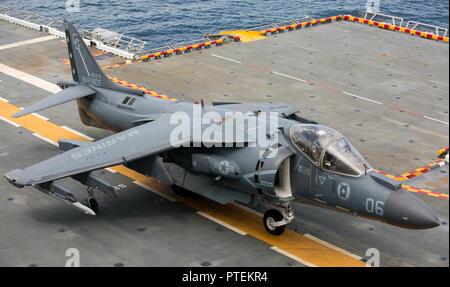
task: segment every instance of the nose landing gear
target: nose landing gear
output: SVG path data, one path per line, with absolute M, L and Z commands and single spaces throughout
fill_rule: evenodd
M 285 206 L 281 206 L 275 209 L 269 209 L 264 215 L 263 219 L 263 223 L 265 228 L 268 233 L 274 235 L 279 236 L 283 234 L 285 230 L 287 224 L 291 222 L 294 218 L 292 209 L 290 204 Z

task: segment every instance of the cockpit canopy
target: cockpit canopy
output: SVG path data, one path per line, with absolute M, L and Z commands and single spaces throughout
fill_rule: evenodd
M 329 171 L 346 175 L 357 176 L 364 174 L 366 170 L 370 168 L 368 163 L 352 145 L 346 140 L 342 134 L 330 128 L 322 126 L 305 124 L 306 125 L 295 125 L 290 128 L 290 136 L 293 143 L 317 166 Z

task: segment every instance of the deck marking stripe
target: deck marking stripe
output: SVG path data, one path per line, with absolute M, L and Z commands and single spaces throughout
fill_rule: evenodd
M 233 62 L 237 64 L 242 64 L 242 62 L 228 58 L 221 56 L 213 54 L 210 54 L 211 56 L 222 59 L 228 61 Z
M 176 202 L 178 201 L 174 198 L 156 190 L 145 184 L 138 181 L 133 181 L 134 184 L 151 192 L 172 202 Z
M 315 265 L 288 252 L 287 252 L 284 250 L 275 246 L 272 246 L 271 249 L 277 252 L 294 260 L 306 266 L 311 267 L 317 267 L 319 266 Z
M 425 195 L 432 197 L 438 198 L 445 199 L 449 200 L 449 194 L 434 192 L 430 190 L 417 188 L 407 185 L 403 185 L 403 189 L 407 191 L 420 194 Z
M 433 118 L 426 116 L 424 116 L 424 118 L 430 120 L 441 123 L 446 125 L 450 125 L 448 124 L 450 123 L 443 121 Z
M 419 127 L 414 125 L 410 122 L 408 122 L 398 121 L 388 117 L 382 117 L 382 119 L 394 124 L 401 126 L 409 125 L 410 129 L 422 133 L 436 137 L 438 137 L 447 141 L 448 143 L 449 137 L 441 133 L 430 131 L 432 130 L 421 128 Z
M 402 183 L 402 188 L 407 191 L 415 193 L 420 193 L 420 194 L 438 198 L 445 199 L 449 200 L 449 196 L 448 194 L 436 192 L 426 189 L 417 188 L 409 185 L 403 184 Z M 409 174 L 407 175 L 410 175 L 410 179 L 406 176 L 395 176 L 380 170 L 374 170 L 378 173 L 395 180 L 401 182 L 407 181 L 415 177 L 419 176 L 420 175 L 415 175 L 413 176 Z
M 19 47 L 32 44 L 43 42 L 55 39 L 57 39 L 57 37 L 53 36 L 43 36 L 45 37 L 33 38 L 35 39 L 26 40 L 0 46 L 0 51 L 12 48 Z
M 308 83 L 309 81 L 285 74 L 271 70 L 270 68 L 265 68 L 249 64 L 244 63 L 237 60 L 232 59 L 217 55 L 213 54 L 209 54 L 212 56 L 229 61 L 240 64 L 244 64 L 247 66 L 260 69 L 262 68 L 272 74 L 287 78 L 305 83 Z M 346 95 L 378 105 L 384 105 L 384 103 L 377 101 L 373 100 L 360 96 L 350 93 L 343 91 L 342 93 Z M 448 125 L 449 125 L 449 123 L 444 121 L 439 120 L 426 116 L 422 116 L 426 119 L 428 119 L 436 122 L 441 123 Z M 395 108 L 394 109 L 398 111 L 399 109 Z M 416 112 L 415 115 L 418 115 Z M 321 86 L 325 88 L 327 87 Z
M 276 75 L 287 78 L 297 81 L 304 82 L 302 83 L 307 83 L 308 81 L 292 76 L 288 75 L 278 72 L 274 71 L 270 69 L 263 69 L 275 75 Z M 236 60 L 228 58 L 214 54 L 210 54 L 211 56 L 239 64 L 243 64 L 243 62 Z M 256 67 L 258 68 L 260 68 L 261 67 Z M 255 67 L 257 66 L 253 66 Z
M 235 227 L 208 214 L 201 211 L 197 211 L 196 213 L 201 216 L 206 218 L 214 222 L 227 228 L 228 229 L 233 231 L 239 234 L 244 236 L 248 234 L 247 233 Z
M 43 120 L 48 121 L 50 120 L 48 118 L 41 115 L 37 113 L 33 113 L 31 114 Z M 19 107 L 20 110 L 24 110 L 26 108 L 22 107 Z
M 308 83 L 309 81 L 285 74 L 271 70 L 270 68 L 266 68 L 244 63 L 240 61 L 228 58 L 214 54 L 210 54 L 211 56 L 232 62 L 245 65 L 249 67 L 261 69 L 265 70 L 271 73 L 272 74 L 287 78 L 305 83 Z M 385 104 L 384 103 L 353 94 L 348 92 L 342 91 L 343 94 L 362 100 L 372 103 L 372 104 L 383 105 Z M 441 123 L 448 125 L 449 125 L 449 123 L 444 121 L 439 120 L 426 116 L 415 113 L 414 114 L 418 116 L 422 116 L 426 119 Z M 322 88 L 326 88 L 329 89 L 328 87 L 322 86 Z M 397 108 L 393 108 L 398 111 L 399 109 Z M 330 89 L 335 91 L 337 91 L 334 89 Z
M 352 94 L 347 92 L 343 92 L 343 94 L 349 95 L 349 96 L 363 100 L 370 102 L 374 104 L 381 105 L 383 105 L 383 103 L 376 101 L 366 98 Z
M 271 73 L 279 76 L 291 79 L 305 83 L 309 82 L 308 81 L 298 78 L 288 75 L 274 71 L 271 72 Z
M 105 168 L 105 170 L 109 172 L 114 174 L 118 172 L 111 168 Z
M 0 72 L 1 72 L 17 79 L 25 82 L 54 94 L 61 91 L 61 88 L 58 86 L 45 80 L 39 78 L 18 70 L 0 63 Z
M 194 210 L 203 212 L 226 223 L 271 246 L 275 246 L 285 252 L 317 266 L 364 266 L 363 262 L 355 260 L 336 251 L 305 237 L 297 232 L 287 229 L 282 237 L 273 236 L 267 233 L 261 223 L 261 218 L 258 216 L 245 210 L 233 205 L 228 205 L 224 206 L 203 198 L 177 197 L 170 187 L 155 180 L 138 173 L 123 166 L 117 166 L 110 168 L 117 172 L 133 180 L 144 184 L 160 192 L 171 196 L 175 198 L 180 202 Z M 20 110 L 12 104 L 0 102 L 0 115 L 10 120 L 22 125 L 22 127 L 42 136 L 46 139 L 56 142 L 61 139 L 87 140 L 85 138 L 66 130 L 51 122 L 42 120 L 32 115 L 25 116 L 17 119 L 10 118 L 10 115 Z
M 10 101 L 4 98 L 0 97 L 0 101 L 2 101 L 6 103 L 9 103 Z
M 33 113 L 31 114 L 45 121 L 49 121 L 49 119 L 48 118 L 41 115 L 37 113 Z
M 55 146 L 59 146 L 58 143 L 55 142 L 37 133 L 33 133 L 32 135 L 42 140 Z
M 22 126 L 10 120 L 5 118 L 6 117 L 0 116 L 0 120 L 1 120 L 11 125 L 14 125 L 12 126 L 19 128 L 17 127 L 21 127 Z
M 60 127 L 68 131 L 76 134 L 80 136 L 85 138 L 90 141 L 92 141 L 96 140 L 84 134 L 73 129 L 66 126 L 62 126 Z
M 347 251 L 332 244 L 318 238 L 312 235 L 308 234 L 304 234 L 304 236 L 310 239 L 328 247 L 341 253 L 348 256 L 360 261 L 362 260 L 362 257 Z
M 264 216 L 263 214 L 249 207 L 244 205 L 237 202 L 234 202 L 230 203 L 230 204 L 238 207 L 244 210 L 257 216 L 261 218 L 265 217 Z

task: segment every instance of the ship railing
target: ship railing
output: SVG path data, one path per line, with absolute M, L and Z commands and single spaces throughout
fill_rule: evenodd
M 63 21 L 42 16 L 35 13 L 20 10 L 4 6 L 0 6 L 0 19 L 1 19 L 14 24 L 19 25 L 35 30 L 49 33 L 51 35 L 61 38 L 65 38 L 64 25 Z M 144 50 L 146 44 L 147 43 L 138 39 L 126 36 L 122 34 L 118 34 L 118 37 L 110 41 L 101 40 L 96 34 L 91 31 L 86 30 L 82 30 L 81 33 L 88 44 L 95 45 L 98 49 L 129 59 L 134 59 L 135 54 L 140 53 Z
M 421 31 L 434 33 L 435 35 L 440 36 L 447 37 L 448 35 L 448 29 L 446 28 L 428 24 L 415 21 L 408 21 L 405 27 L 409 29 L 416 30 L 421 30 Z
M 151 54 L 162 52 L 170 50 L 175 50 L 175 49 L 193 45 L 198 44 L 205 43 L 203 42 L 210 40 L 206 37 L 202 38 L 190 41 L 180 42 L 159 47 L 153 48 L 148 49 L 138 54 L 137 56 L 141 56 Z
M 365 14 L 364 19 L 375 21 L 381 21 L 395 25 L 400 27 L 404 27 L 408 29 L 415 30 L 420 30 L 420 31 L 433 33 L 438 36 L 447 37 L 448 33 L 448 28 L 441 27 L 436 25 L 433 25 L 415 21 L 405 21 L 403 17 L 394 16 L 377 12 L 366 11 Z
M 402 17 L 394 16 L 377 12 L 374 12 L 366 11 L 364 18 L 372 21 L 376 21 L 376 20 L 385 22 L 390 23 L 397 26 L 403 26 L 404 20 Z
M 86 30 L 82 30 L 82 33 L 85 38 L 94 40 L 99 41 L 111 47 L 129 52 L 136 54 L 142 53 L 144 49 L 147 42 L 140 40 L 136 38 L 127 36 L 123 34 L 118 34 L 115 36 L 110 38 L 106 38 L 102 36 L 102 32 L 113 32 L 111 31 L 103 30 L 100 32 Z

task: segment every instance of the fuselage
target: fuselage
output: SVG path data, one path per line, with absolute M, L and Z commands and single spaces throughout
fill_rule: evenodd
M 221 185 L 242 192 L 274 198 L 285 198 L 294 197 L 295 201 L 332 208 L 339 211 L 383 221 L 401 227 L 422 229 L 438 226 L 439 222 L 435 214 L 425 203 L 402 189 L 401 185 L 376 173 L 362 158 L 358 172 L 349 173 L 330 168 L 330 163 L 325 158 L 330 147 L 325 146 L 314 155 L 292 139 L 292 130 L 302 124 L 292 119 L 281 117 L 277 118 L 278 143 L 276 156 L 264 158 L 258 146 L 231 147 L 225 148 L 178 148 L 163 155 L 165 161 L 171 162 L 191 173 L 217 179 Z M 99 88 L 95 88 L 97 93 L 94 97 L 79 99 L 78 104 L 82 121 L 87 124 L 117 132 L 125 130 L 155 118 L 161 113 L 170 114 L 182 112 L 192 117 L 197 104 L 184 102 L 163 100 L 146 95 L 136 96 Z M 214 111 L 222 114 L 235 111 L 235 104 L 215 106 L 206 105 L 201 107 L 203 112 Z M 328 145 L 332 147 L 334 142 L 342 136 L 330 129 L 316 125 L 319 131 L 331 133 Z M 356 158 L 359 154 L 355 150 Z

